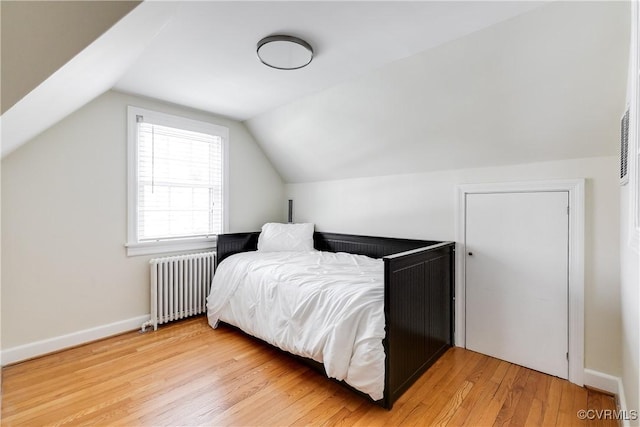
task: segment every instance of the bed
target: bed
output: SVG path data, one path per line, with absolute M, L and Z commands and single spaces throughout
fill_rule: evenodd
M 218 276 L 228 282 L 230 275 L 247 276 L 249 270 L 236 273 L 224 272 L 238 265 L 259 270 L 266 268 L 263 264 L 256 264 L 266 258 L 279 265 L 294 263 L 308 264 L 312 270 L 316 260 L 303 257 L 312 256 L 334 260 L 338 262 L 361 264 L 355 278 L 364 284 L 377 274 L 381 276 L 379 297 L 381 324 L 373 333 L 381 343 L 382 357 L 372 356 L 374 369 L 363 367 L 358 369 L 372 371 L 381 379 L 380 393 L 374 392 L 349 378 L 343 384 L 388 409 L 453 343 L 454 242 L 445 242 L 313 232 L 312 249 L 325 254 L 271 254 L 264 258 L 258 252 L 260 232 L 219 234 L 217 245 Z M 329 377 L 342 378 L 332 374 L 340 364 L 324 364 L 311 354 L 278 343 L 278 339 L 265 336 L 263 330 L 253 331 L 229 312 L 254 311 L 256 302 L 267 298 L 235 297 L 235 305 L 225 302 L 230 298 L 228 294 L 214 311 L 213 321 L 209 310 L 211 326 L 217 326 L 218 321 L 228 323 L 302 358 Z M 363 293 L 354 293 L 352 285 L 344 284 L 345 298 L 362 297 Z M 219 286 L 212 286 L 210 297 L 213 302 L 221 300 Z M 289 273 L 278 272 L 277 277 L 298 277 L 299 271 Z M 239 300 L 251 301 L 249 308 L 237 307 Z M 363 325 L 377 324 L 364 316 Z M 257 251 L 231 258 L 225 265 L 225 261 L 233 255 Z M 369 354 L 367 344 L 360 353 Z M 283 314 L 278 313 L 278 321 L 282 322 Z M 314 318 L 315 325 L 323 322 Z M 225 309 L 227 314 L 218 317 Z M 347 258 L 347 254 L 353 254 L 353 258 Z M 225 290 L 229 294 L 237 291 Z M 367 260 L 365 256 L 376 260 Z

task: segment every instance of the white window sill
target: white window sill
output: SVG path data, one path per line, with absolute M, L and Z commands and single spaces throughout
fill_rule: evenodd
M 199 238 L 197 239 L 192 239 L 159 241 L 136 243 L 129 243 L 125 244 L 127 251 L 127 256 L 135 256 L 185 251 L 200 250 L 208 250 L 215 249 L 216 247 L 217 238 Z

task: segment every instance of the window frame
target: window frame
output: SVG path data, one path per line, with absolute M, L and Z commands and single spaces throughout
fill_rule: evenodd
M 138 154 L 137 123 L 136 116 L 141 115 L 145 117 L 145 121 L 150 123 L 219 136 L 222 140 L 222 192 L 223 208 L 222 215 L 223 233 L 228 231 L 228 209 L 229 205 L 228 176 L 228 170 L 229 158 L 228 153 L 229 131 L 227 127 L 207 122 L 128 105 L 127 110 L 128 171 L 127 175 L 128 195 L 128 210 L 127 240 L 126 246 L 128 256 L 133 256 L 185 251 L 212 249 L 216 247 L 217 235 L 206 237 L 182 238 L 171 238 L 142 242 L 138 240 Z

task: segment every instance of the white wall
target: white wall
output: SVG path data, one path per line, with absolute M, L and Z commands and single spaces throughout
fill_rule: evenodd
M 255 231 L 266 221 L 282 221 L 285 202 L 283 181 L 242 124 L 200 112 L 111 91 L 101 96 L 20 148 L 2 160 L 2 321 L 2 350 L 149 314 L 148 260 L 152 257 L 127 257 L 124 245 L 127 237 L 127 137 L 126 106 L 133 105 L 211 122 L 229 127 L 230 133 L 230 231 Z
M 630 247 L 628 237 L 631 232 L 632 225 L 630 220 L 631 204 L 631 186 L 627 185 L 621 189 L 621 200 L 620 204 L 621 212 L 621 292 L 621 375 L 627 407 L 628 410 L 640 410 L 640 294 L 639 290 L 640 278 L 640 256 L 637 250 Z
M 637 177 L 639 167 L 636 154 L 638 139 L 638 117 L 640 111 L 637 98 L 635 94 L 637 90 L 638 38 L 638 3 L 634 1 L 632 13 L 632 24 L 627 92 L 627 102 L 630 106 L 629 165 L 629 183 L 620 188 L 621 240 L 621 356 L 622 371 L 621 375 L 626 403 L 628 410 L 640 411 L 640 293 L 640 252 L 638 247 L 638 232 L 634 230 L 635 226 L 634 213 L 634 193 L 637 197 L 640 190 Z M 640 421 L 636 420 L 634 425 L 640 425 Z
M 510 166 L 428 173 L 286 185 L 287 197 L 294 199 L 294 218 L 296 222 L 314 222 L 320 231 L 438 240 L 455 240 L 455 190 L 457 184 L 576 178 L 586 178 L 585 273 L 585 367 L 616 376 L 621 373 L 620 358 L 619 227 L 619 198 L 617 172 L 617 157 L 598 157 Z
M 2 347 L 2 318 L 1 314 L 2 300 L 2 260 L 1 243 L 0 245 L 0 350 Z M 1 189 L 2 173 L 2 165 L 0 161 L 0 187 Z M 1 190 L 0 193 L 0 223 L 1 225 L 1 218 L 2 214 L 1 207 Z M 2 382 L 2 371 L 0 368 L 0 389 Z M 2 366 L 2 354 L 0 351 L 0 366 Z M 2 227 L 0 226 L 0 243 L 2 236 Z M 2 399 L 0 397 L 0 414 L 2 409 L 2 402 L 1 404 Z M 1 119 L 0 121 L 0 136 L 1 134 Z M 0 393 L 1 396 L 1 390 Z

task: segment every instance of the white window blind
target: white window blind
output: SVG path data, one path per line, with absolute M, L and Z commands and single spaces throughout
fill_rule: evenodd
M 222 232 L 222 139 L 217 136 L 158 125 L 145 123 L 143 116 L 138 116 L 138 241 L 217 235 Z
M 211 124 L 145 110 L 129 106 L 130 146 L 130 176 L 129 183 L 130 199 L 128 251 L 131 255 L 203 248 L 208 247 L 206 242 L 225 231 L 225 155 L 228 132 L 227 128 Z

